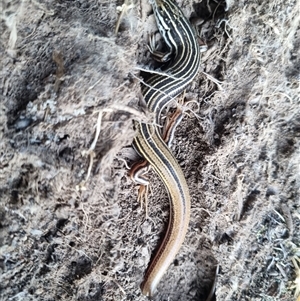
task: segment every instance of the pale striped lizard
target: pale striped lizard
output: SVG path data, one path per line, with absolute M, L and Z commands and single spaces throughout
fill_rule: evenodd
M 180 248 L 184 240 L 188 227 L 190 216 L 190 195 L 186 180 L 180 166 L 162 137 L 161 130 L 157 125 L 159 124 L 162 110 L 178 95 L 182 92 L 198 73 L 200 62 L 200 49 L 196 34 L 192 26 L 174 0 L 152 0 L 151 2 L 159 31 L 163 38 L 169 49 L 168 53 L 164 55 L 163 59 L 169 62 L 168 68 L 159 74 L 155 74 L 148 79 L 142 89 L 143 97 L 149 111 L 156 114 L 155 124 L 142 123 L 135 120 L 135 126 L 137 134 L 133 141 L 133 145 L 136 150 L 152 167 L 158 174 L 165 186 L 168 192 L 170 200 L 170 214 L 168 228 L 165 236 L 154 258 L 151 262 L 148 268 L 141 286 L 143 294 L 150 296 L 153 295 L 157 285 L 165 272 L 174 259 Z M 132 169 L 132 176 L 136 182 L 144 185 L 148 184 L 142 175 L 141 169 L 145 168 L 145 162 L 136 164 Z

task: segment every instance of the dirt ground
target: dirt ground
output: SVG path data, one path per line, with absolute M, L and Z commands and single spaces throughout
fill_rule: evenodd
M 137 187 L 128 176 L 128 169 L 134 158 L 130 145 L 133 137 L 132 119 L 150 120 L 140 107 L 141 80 L 145 73 L 140 70 L 157 68 L 147 49 L 148 37 L 157 30 L 150 4 L 145 0 L 122 1 L 1 0 L 0 79 L 0 300 L 80 300 L 85 301 L 116 300 L 148 300 L 141 293 L 139 287 L 150 259 L 162 238 L 168 221 L 169 205 L 166 191 L 154 172 L 150 172 L 151 190 L 148 207 L 148 216 L 137 200 Z M 201 71 L 184 93 L 185 118 L 177 130 L 172 149 L 186 176 L 192 199 L 191 219 L 187 236 L 182 248 L 160 283 L 154 300 L 184 301 L 227 300 L 297 300 L 300 290 L 300 55 L 300 2 L 295 0 L 253 1 L 211 1 L 177 0 L 179 5 L 190 19 L 202 18 L 205 22 L 197 28 L 200 38 L 209 46 L 202 56 Z M 120 24 L 117 35 L 115 31 L 118 19 Z M 215 286 L 215 296 L 208 296 Z

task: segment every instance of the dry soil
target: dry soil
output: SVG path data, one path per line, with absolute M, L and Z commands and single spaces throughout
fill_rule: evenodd
M 157 68 L 146 46 L 152 33 L 160 41 L 150 4 L 145 0 L 95 1 L 1 0 L 0 21 L 0 243 L 0 300 L 78 300 L 86 301 L 115 300 L 148 300 L 141 294 L 139 286 L 150 259 L 162 238 L 168 221 L 169 203 L 166 191 L 154 172 L 148 173 L 151 183 L 147 217 L 146 209 L 137 202 L 137 187 L 127 175 L 133 157 L 130 145 L 134 134 L 131 120 L 136 119 L 150 122 L 151 118 L 141 107 L 141 81 L 147 73 L 140 70 Z M 300 91 L 300 5 L 298 0 L 203 1 L 177 0 L 188 19 L 203 19 L 203 25 L 195 25 L 201 39 L 209 49 L 203 53 L 200 73 L 182 96 L 185 117 L 176 132 L 172 150 L 183 170 L 189 186 L 192 199 L 192 212 L 188 233 L 182 248 L 160 283 L 155 300 L 183 301 L 228 300 L 257 300 L 287 301 L 296 300 L 300 291 Z M 210 292 L 215 286 L 215 296 L 209 297 Z

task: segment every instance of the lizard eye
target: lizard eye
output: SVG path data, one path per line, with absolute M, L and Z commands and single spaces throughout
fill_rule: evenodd
M 163 15 L 165 14 L 163 9 L 161 7 L 159 10 L 160 15 L 164 16 Z

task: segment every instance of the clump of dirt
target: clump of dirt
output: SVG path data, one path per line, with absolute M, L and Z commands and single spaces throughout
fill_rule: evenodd
M 127 160 L 132 157 L 130 146 L 133 136 L 132 119 L 149 120 L 140 104 L 140 69 L 156 67 L 147 49 L 148 37 L 157 30 L 151 8 L 147 1 L 116 1 L 56 1 L 23 2 L 6 0 L 1 3 L 0 138 L 0 300 L 146 300 L 139 287 L 152 254 L 162 238 L 168 220 L 169 202 L 164 188 L 154 173 L 150 172 L 151 192 L 148 205 L 149 217 L 137 201 L 137 189 L 128 176 Z M 206 300 L 215 287 L 215 300 L 295 300 L 299 294 L 300 220 L 300 112 L 299 108 L 300 50 L 300 20 L 295 1 L 198 2 L 177 0 L 189 19 L 203 18 L 205 23 L 196 27 L 200 37 L 209 47 L 202 57 L 201 71 L 184 94 L 186 116 L 177 130 L 172 149 L 185 174 L 192 197 L 192 214 L 188 233 L 182 248 L 159 285 L 155 300 Z M 117 35 L 115 29 L 119 19 L 120 26 Z

